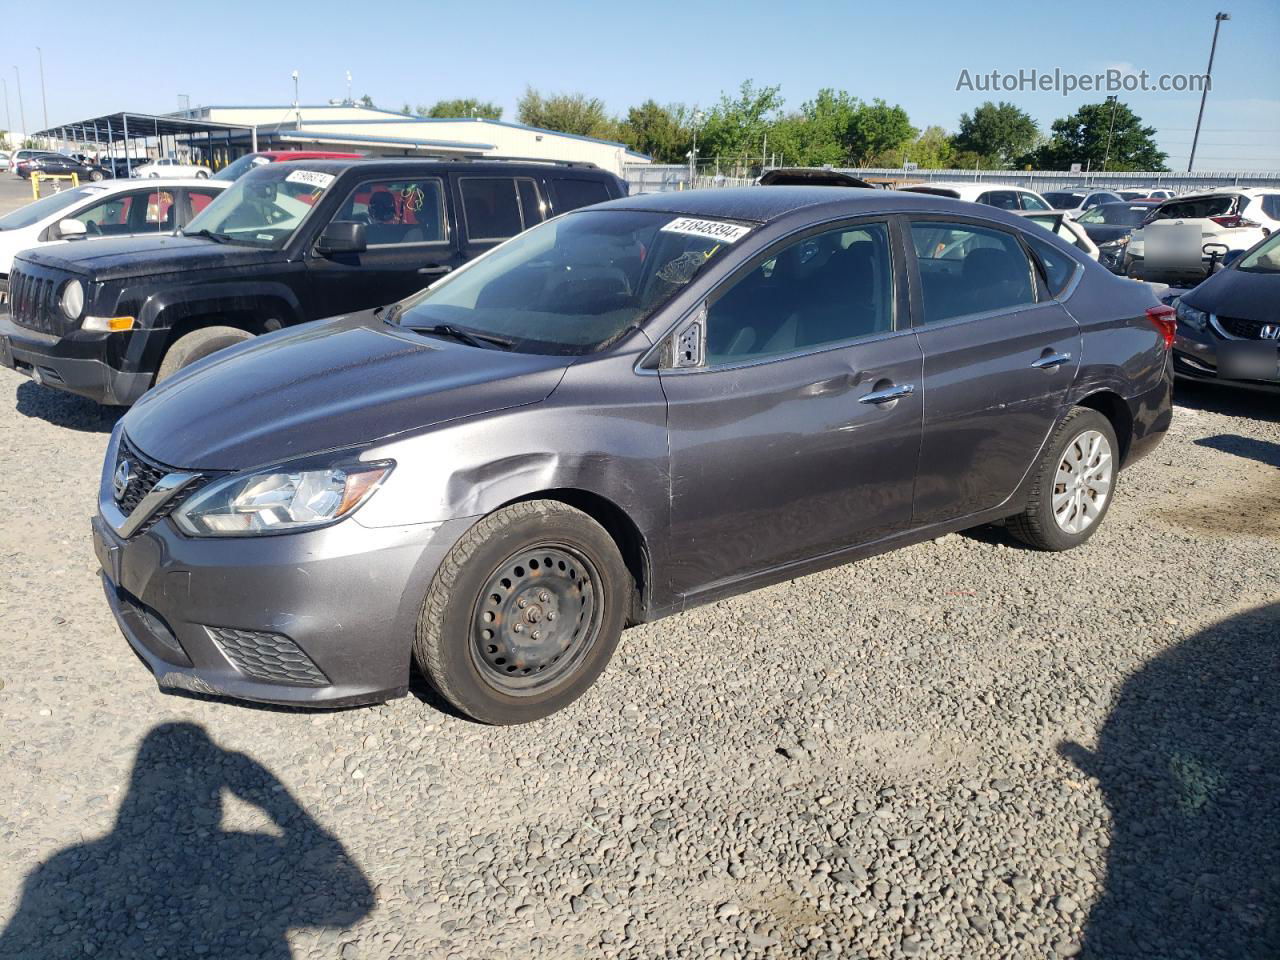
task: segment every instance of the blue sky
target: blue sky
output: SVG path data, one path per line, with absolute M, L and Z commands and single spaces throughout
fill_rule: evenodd
M 527 84 L 545 91 L 582 91 L 601 97 L 615 113 L 646 98 L 709 105 L 746 78 L 781 86 L 789 106 L 797 106 L 821 87 L 841 88 L 865 99 L 880 97 L 906 107 L 915 125 L 939 124 L 954 131 L 960 115 L 990 95 L 954 89 L 961 72 L 1037 70 L 1091 73 L 1122 64 L 1154 74 L 1204 71 L 1215 10 L 1226 9 L 1234 19 L 1223 25 L 1196 169 L 1280 169 L 1280 4 L 1273 0 L 1222 0 L 1222 4 L 1175 0 L 1156 6 L 1087 0 L 1066 4 L 924 2 L 898 13 L 892 4 L 745 0 L 729 4 L 647 1 L 641 3 L 481 2 L 277 3 L 224 0 L 215 4 L 128 4 L 128 13 L 52 15 L 34 4 L 7 4 L 0 60 L 14 126 L 20 126 L 14 65 L 19 69 L 28 128 L 43 126 L 36 45 L 42 47 L 50 124 L 122 109 L 161 113 L 176 109 L 180 93 L 196 104 L 287 104 L 292 98 L 291 70 L 299 70 L 302 101 L 316 103 L 345 95 L 345 71 L 352 71 L 354 95 L 369 94 L 384 108 L 467 94 L 497 101 L 514 118 L 514 103 Z M 1148 92 L 1121 96 L 1158 134 L 1174 168 L 1185 168 L 1199 94 Z M 1046 131 L 1051 120 L 1105 94 L 999 93 L 1031 113 Z

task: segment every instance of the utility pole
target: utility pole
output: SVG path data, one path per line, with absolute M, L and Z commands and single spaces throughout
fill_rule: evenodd
M 1107 97 L 1107 102 L 1112 105 L 1111 117 L 1102 170 L 1106 173 L 1112 141 L 1116 112 L 1118 105 L 1118 96 L 1113 95 Z
M 1187 173 L 1192 172 L 1196 150 L 1208 92 L 1211 85 L 1211 77 L 1218 36 L 1221 23 L 1231 19 L 1230 14 L 1225 12 L 1218 12 L 1215 16 L 1215 24 L 1211 46 L 1211 50 L 1198 114 L 1188 164 Z
M 301 118 L 300 114 L 298 90 L 299 73 L 295 68 L 291 75 L 294 86 L 294 97 L 293 104 L 296 124 L 297 128 L 301 126 Z
M 6 116 L 6 133 L 12 136 L 13 130 L 11 112 L 7 89 L 7 81 L 0 77 L 0 83 L 3 87 Z
M 346 70 L 346 99 L 343 105 L 350 106 L 354 104 L 352 97 L 352 76 L 350 70 Z
M 696 178 L 697 136 L 699 127 L 704 117 L 703 113 L 699 110 L 695 110 L 692 116 L 692 131 L 693 135 L 692 144 L 692 148 L 689 154 L 690 162 L 690 179 L 689 177 L 690 188 L 693 188 Z
M 28 136 L 27 125 L 25 119 L 25 111 L 22 96 L 20 77 L 20 72 L 15 64 L 13 67 L 16 79 L 17 93 L 17 98 L 19 102 L 21 124 L 23 128 L 22 135 L 24 142 Z M 21 148 L 24 143 L 18 143 L 16 148 Z

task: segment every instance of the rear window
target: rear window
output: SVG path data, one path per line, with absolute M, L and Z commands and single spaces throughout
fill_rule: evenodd
M 557 179 L 553 181 L 557 202 L 557 212 L 561 213 L 602 202 L 612 199 L 604 183 L 597 180 L 567 179 Z
M 1084 192 L 1069 192 L 1062 191 L 1058 192 L 1052 192 L 1041 194 L 1050 205 L 1056 209 L 1065 209 L 1077 206 L 1082 202 L 1085 196 Z
M 1191 199 L 1170 201 L 1157 208 L 1150 218 L 1151 220 L 1170 219 L 1199 219 L 1234 214 L 1238 198 L 1236 195 L 1219 195 Z

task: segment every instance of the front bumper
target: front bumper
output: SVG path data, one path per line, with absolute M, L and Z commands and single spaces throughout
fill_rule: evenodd
M 103 358 L 106 334 L 81 338 L 59 337 L 20 327 L 12 321 L 7 307 L 0 304 L 0 366 L 7 367 L 25 375 L 42 384 L 76 394 L 108 405 L 131 405 L 151 386 L 152 373 L 127 373 L 109 365 Z
M 100 512 L 92 521 L 94 544 L 109 605 L 129 644 L 154 674 L 161 689 L 189 691 L 268 703 L 331 707 L 382 701 L 405 694 L 408 686 L 412 641 L 421 602 L 441 559 L 473 521 L 469 519 L 386 528 L 365 528 L 353 517 L 328 528 L 278 536 L 198 539 L 184 536 L 166 519 L 126 541 L 115 534 Z
M 1280 379 L 1242 380 L 1230 379 L 1219 374 L 1218 346 L 1222 341 L 1208 329 L 1202 330 L 1190 326 L 1179 319 L 1173 349 L 1174 375 L 1183 380 L 1218 384 L 1270 393 L 1280 393 Z

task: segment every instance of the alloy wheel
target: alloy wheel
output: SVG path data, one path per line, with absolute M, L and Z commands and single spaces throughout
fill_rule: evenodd
M 1052 510 L 1058 526 L 1067 533 L 1080 534 L 1091 526 L 1101 514 L 1110 495 L 1114 466 L 1111 446 L 1106 436 L 1096 430 L 1087 430 L 1076 436 L 1066 446 L 1056 472 L 1052 500 Z

